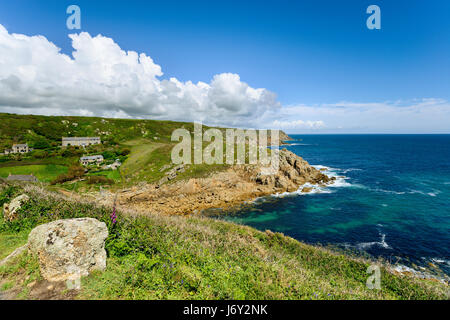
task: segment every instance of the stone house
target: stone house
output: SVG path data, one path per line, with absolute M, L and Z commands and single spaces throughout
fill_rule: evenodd
M 85 166 L 87 165 L 94 164 L 99 164 L 104 161 L 104 157 L 101 155 L 94 155 L 92 156 L 85 156 L 80 158 L 80 163 Z
M 13 144 L 12 148 L 10 149 L 6 149 L 4 153 L 7 154 L 13 154 L 20 153 L 22 154 L 30 152 L 34 149 L 30 148 L 29 148 L 28 144 Z
M 100 137 L 62 137 L 62 147 L 75 146 L 80 146 L 85 147 L 91 145 L 101 144 L 101 140 Z

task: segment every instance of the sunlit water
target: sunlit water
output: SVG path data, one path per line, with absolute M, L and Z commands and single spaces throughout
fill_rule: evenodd
M 280 232 L 302 241 L 314 244 L 330 244 L 362 251 L 374 256 L 381 256 L 391 261 L 420 270 L 421 266 L 429 266 L 431 262 L 449 275 L 450 271 L 450 135 L 306 135 L 293 137 L 302 141 L 292 141 L 287 148 L 319 168 L 327 168 L 327 174 L 341 177 L 335 186 L 324 188 L 317 188 L 310 194 L 295 193 L 270 197 L 256 201 L 254 205 L 220 218 L 251 226 L 261 230 L 269 230 Z

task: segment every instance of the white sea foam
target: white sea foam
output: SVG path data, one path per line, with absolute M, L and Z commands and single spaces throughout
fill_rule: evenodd
M 344 174 L 348 172 L 355 171 L 363 171 L 363 169 L 355 168 L 349 168 L 347 169 L 343 169 L 342 171 Z
M 365 187 L 360 185 L 354 185 L 346 181 L 350 178 L 338 174 L 339 169 L 326 166 L 322 165 L 312 165 L 315 169 L 320 170 L 329 177 L 335 177 L 335 180 L 331 183 L 324 186 L 308 183 L 301 185 L 296 191 L 290 192 L 286 192 L 278 193 L 271 195 L 272 197 L 281 198 L 290 196 L 322 194 L 326 194 L 335 192 L 330 188 L 349 187 Z M 308 192 L 302 192 L 303 188 L 312 189 Z M 260 200 L 264 197 L 257 199 Z
M 276 193 L 271 196 L 280 198 L 288 196 L 304 195 L 321 194 L 328 193 L 332 193 L 332 191 L 328 189 L 326 188 L 328 187 L 323 187 L 309 183 L 302 184 L 296 191 L 290 192 Z M 312 189 L 308 192 L 302 192 L 303 188 L 310 188 Z
M 450 260 L 439 258 L 432 258 L 431 261 L 436 264 L 445 264 L 449 266 L 450 266 Z
M 380 192 L 392 194 L 402 195 L 406 193 L 406 192 L 397 191 L 381 189 L 382 188 L 378 188 L 374 189 L 370 189 L 373 190 L 371 191 Z
M 378 246 L 382 247 L 386 249 L 392 249 L 387 243 L 385 240 L 386 236 L 385 234 L 381 233 L 380 234 L 381 238 L 380 241 L 369 242 L 365 242 L 357 244 L 356 247 L 361 250 L 364 250 L 370 248 L 374 246 Z
M 406 272 L 414 274 L 417 277 L 425 279 L 435 279 L 443 283 L 448 285 L 449 278 L 446 276 L 442 277 L 430 274 L 426 271 L 427 269 L 423 267 L 418 267 L 423 271 L 419 271 L 413 268 L 401 264 L 397 264 L 391 268 L 393 270 L 400 273 L 404 273 Z
M 312 166 L 318 170 L 320 170 L 329 177 L 334 177 L 336 181 L 326 186 L 329 187 L 334 187 L 332 188 L 341 187 L 346 187 L 357 186 L 345 181 L 349 179 L 350 178 L 339 174 L 340 169 L 325 166 L 321 165 L 314 165 Z
M 400 264 L 398 264 L 391 268 L 395 271 L 401 273 L 409 273 L 413 274 L 417 276 L 422 276 L 420 277 L 424 278 L 424 274 L 421 272 L 417 270 L 407 266 Z
M 410 189 L 412 190 L 407 193 L 412 194 L 416 194 L 427 195 L 432 197 L 436 197 L 437 195 L 441 193 L 441 192 L 442 191 L 433 189 L 433 192 L 425 192 L 420 190 Z

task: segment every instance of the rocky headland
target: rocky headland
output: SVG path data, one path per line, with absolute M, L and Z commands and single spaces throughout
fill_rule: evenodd
M 260 197 L 279 193 L 296 191 L 307 183 L 324 186 L 333 183 L 335 178 L 326 175 L 313 167 L 304 159 L 285 149 L 281 149 L 279 155 L 279 170 L 274 174 L 264 174 L 262 165 L 236 165 L 224 171 L 215 173 L 205 178 L 194 178 L 170 183 L 170 179 L 165 179 L 156 184 L 145 184 L 127 189 L 120 190 L 116 193 L 104 192 L 100 195 L 94 195 L 101 203 L 110 204 L 116 200 L 116 206 L 130 208 L 142 212 L 149 212 L 180 215 L 200 213 L 203 209 L 220 208 L 224 209 L 231 208 Z M 312 188 L 302 187 L 301 192 L 310 192 Z

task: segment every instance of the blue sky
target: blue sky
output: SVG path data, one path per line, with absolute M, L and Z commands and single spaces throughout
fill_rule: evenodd
M 148 54 L 164 73 L 161 79 L 177 78 L 180 82 L 210 82 L 215 75 L 225 73 L 239 74 L 241 80 L 253 88 L 264 88 L 276 94 L 277 100 L 283 109 L 278 124 L 287 124 L 288 131 L 317 130 L 326 132 L 445 132 L 445 122 L 450 126 L 448 103 L 450 96 L 450 1 L 444 1 L 248 1 L 31 1 L 18 0 L 0 2 L 0 23 L 10 34 L 43 35 L 69 55 L 73 50 L 69 34 L 74 33 L 65 26 L 67 5 L 76 4 L 81 8 L 82 30 L 93 36 L 99 34 L 112 39 L 123 49 Z M 432 114 L 424 116 L 425 124 L 419 124 L 420 118 L 411 121 L 400 130 L 396 130 L 388 119 L 380 118 L 385 125 L 374 126 L 361 118 L 361 126 L 350 123 L 334 123 L 332 114 L 314 113 L 312 109 L 351 108 L 356 104 L 365 110 L 376 104 L 392 108 L 414 107 L 412 113 L 420 112 L 425 100 L 425 105 L 437 101 L 441 115 L 435 120 Z M 381 30 L 369 30 L 366 26 L 366 7 L 376 3 L 381 9 Z M 324 121 L 325 127 L 297 128 L 289 121 Z M 309 110 L 298 109 L 299 105 Z

